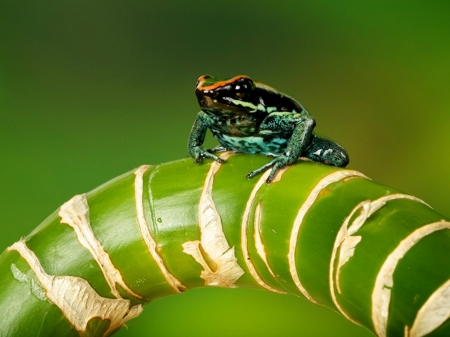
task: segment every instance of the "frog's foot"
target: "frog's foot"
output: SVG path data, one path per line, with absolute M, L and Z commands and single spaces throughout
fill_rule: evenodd
M 198 164 L 198 163 L 202 162 L 203 159 L 206 158 L 212 159 L 220 163 L 224 163 L 226 161 L 222 159 L 209 152 L 204 150 L 201 146 L 196 146 L 192 149 L 191 154 L 193 158 L 194 156 L 194 163 Z
M 279 154 L 277 154 L 269 152 L 264 155 L 267 157 L 277 158 L 277 157 L 281 155 Z
M 211 149 L 206 149 L 206 151 L 210 153 L 219 152 L 223 152 L 228 151 L 228 149 L 220 145 L 216 146 L 215 148 Z
M 261 167 L 249 173 L 246 177 L 249 179 L 253 177 L 258 174 L 262 173 L 270 168 L 272 168 L 272 169 L 267 179 L 266 178 L 266 183 L 271 183 L 274 177 L 277 170 L 293 163 L 297 160 L 297 158 L 293 158 L 289 156 L 284 155 L 280 155 L 268 163 Z

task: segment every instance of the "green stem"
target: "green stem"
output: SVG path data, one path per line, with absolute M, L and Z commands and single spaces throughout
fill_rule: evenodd
M 450 269 L 448 259 L 437 259 L 437 255 L 450 249 L 449 223 L 421 200 L 376 183 L 358 172 L 303 161 L 278 172 L 270 186 L 265 183 L 269 172 L 249 180 L 245 179 L 245 174 L 267 161 L 265 157 L 224 153 L 225 165 L 215 162 L 196 165 L 189 159 L 153 166 L 142 166 L 103 185 L 88 194 L 76 196 L 64 204 L 29 235 L 11 246 L 0 257 L 2 284 L 0 291 L 0 312 L 4 314 L 0 336 L 65 335 L 107 336 L 115 332 L 128 320 L 139 315 L 144 304 L 160 297 L 203 286 L 236 287 L 252 287 L 274 292 L 295 294 L 338 311 L 347 318 L 381 336 L 440 334 L 450 333 L 450 325 L 447 321 L 450 306 L 445 299 L 450 287 Z

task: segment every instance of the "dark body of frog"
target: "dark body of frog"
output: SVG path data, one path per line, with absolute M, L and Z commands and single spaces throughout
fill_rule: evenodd
M 195 162 L 199 162 L 204 158 L 210 158 L 220 162 L 223 161 L 212 153 L 227 150 L 253 154 L 264 154 L 275 158 L 269 163 L 249 173 L 246 178 L 250 178 L 272 167 L 272 170 L 266 182 L 270 183 L 278 169 L 296 162 L 299 157 L 305 157 L 316 162 L 345 168 L 349 161 L 349 157 L 345 149 L 334 141 L 314 133 L 315 121 L 303 106 L 293 98 L 266 85 L 252 80 L 248 76 L 240 75 L 230 79 L 218 79 L 209 75 L 199 77 L 196 88 L 196 94 L 201 110 L 198 114 L 193 126 L 189 139 L 189 151 Z M 202 146 L 208 127 L 221 145 L 211 150 L 203 150 Z

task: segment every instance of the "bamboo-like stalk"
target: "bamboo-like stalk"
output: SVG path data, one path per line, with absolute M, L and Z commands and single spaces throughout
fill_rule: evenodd
M 265 157 L 224 153 L 225 165 L 215 162 L 195 165 L 188 159 L 155 166 L 144 165 L 109 182 L 86 194 L 76 196 L 64 204 L 29 235 L 9 247 L 0 257 L 0 311 L 3 315 L 0 336 L 48 336 L 106 336 L 114 333 L 129 320 L 139 315 L 145 304 L 157 298 L 203 286 L 236 287 L 254 287 L 278 293 L 291 293 L 341 312 L 345 317 L 381 336 L 417 336 L 450 334 L 448 318 L 450 314 L 450 262 L 443 258 L 450 249 L 450 222 L 421 200 L 374 182 L 359 172 L 307 162 L 301 162 L 278 172 L 272 185 L 265 184 L 267 174 L 247 180 L 245 174 L 266 162 Z

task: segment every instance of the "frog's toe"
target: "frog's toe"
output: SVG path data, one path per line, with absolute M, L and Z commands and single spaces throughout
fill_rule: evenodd
M 218 157 L 213 154 L 206 151 L 199 147 L 197 147 L 191 152 L 193 157 L 194 157 L 194 163 L 197 164 L 201 163 L 205 157 L 216 161 L 223 164 L 224 160 Z
M 199 155 L 194 159 L 194 163 L 197 164 L 201 163 L 203 160 L 203 156 Z
M 273 166 L 271 171 L 267 179 L 266 178 L 266 183 L 269 184 L 272 182 L 275 175 L 277 171 L 281 168 L 285 166 L 286 165 L 279 164 L 281 163 L 276 162 Z
M 253 171 L 248 174 L 247 173 L 247 178 L 251 178 L 258 174 L 263 172 L 271 168 L 271 171 L 266 181 L 268 184 L 272 182 L 274 177 L 276 173 L 279 169 L 291 164 L 293 162 L 292 158 L 284 155 L 279 155 L 274 159 L 267 164 L 258 169 Z
M 223 159 L 218 157 L 211 153 L 205 151 L 202 153 L 202 157 L 204 158 L 208 158 L 216 161 L 220 163 L 224 163 L 226 161 Z
M 249 179 L 263 172 L 264 172 L 268 169 L 274 165 L 275 160 L 272 160 L 272 161 L 257 169 L 251 172 L 246 175 L 247 179 Z
M 266 183 L 269 184 L 273 181 L 274 176 L 277 170 L 276 169 L 272 169 L 271 172 L 266 180 Z

